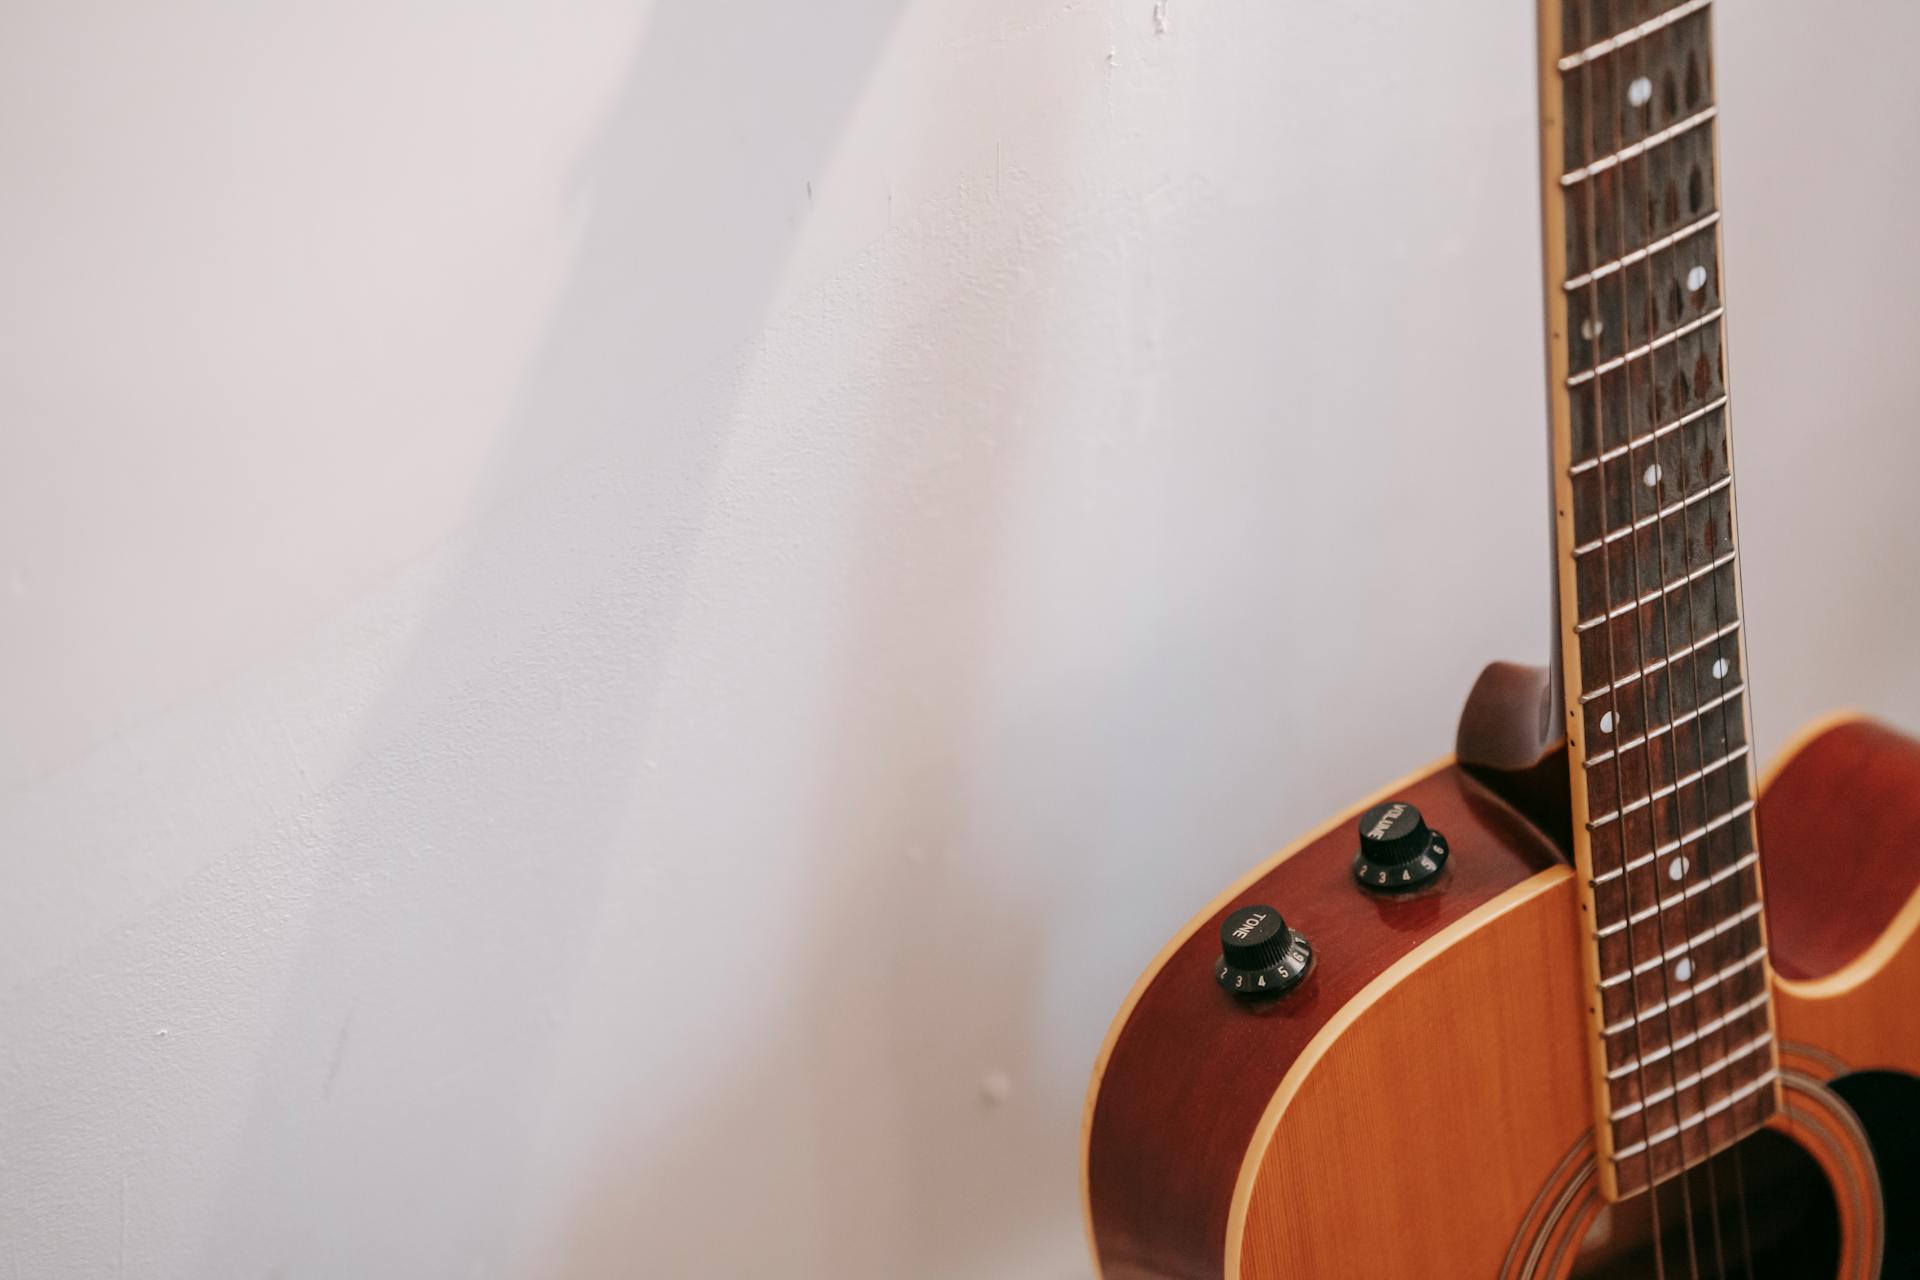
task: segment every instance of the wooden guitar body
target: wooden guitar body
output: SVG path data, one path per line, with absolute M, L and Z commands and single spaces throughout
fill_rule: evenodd
M 1763 789 L 1755 776 L 1734 490 L 1711 0 L 1540 0 L 1538 11 L 1545 334 L 1557 628 L 1547 667 L 1490 666 L 1466 705 L 1454 758 L 1402 781 L 1255 869 L 1170 942 L 1123 1005 L 1097 1063 L 1085 1117 L 1084 1171 L 1091 1240 L 1104 1278 L 1631 1280 L 1866 1280 L 1920 1276 L 1920 742 L 1854 718 L 1809 733 Z
M 1162 951 L 1121 1008 L 1097 1062 L 1084 1116 L 1084 1186 L 1092 1244 L 1104 1278 L 1564 1277 L 1648 1274 L 1646 1196 L 1610 1206 L 1596 1186 L 1593 1097 L 1567 1084 L 1588 1072 L 1588 1017 L 1579 970 L 1542 959 L 1576 954 L 1583 915 L 1576 873 L 1560 843 L 1510 802 L 1517 793 L 1449 760 L 1381 793 L 1411 800 L 1451 842 L 1452 859 L 1434 884 L 1406 897 L 1366 893 L 1353 880 L 1358 805 L 1234 884 Z M 1686 1180 L 1694 1196 L 1731 1195 L 1707 1180 L 1742 1178 L 1742 1221 L 1761 1275 L 1913 1275 L 1920 1120 L 1920 744 L 1864 720 L 1845 718 L 1805 736 L 1771 775 L 1759 801 L 1783 1104 L 1766 1129 Z M 1314 946 L 1314 966 L 1298 987 L 1276 1000 L 1241 1002 L 1214 983 L 1220 924 L 1233 906 L 1273 902 Z

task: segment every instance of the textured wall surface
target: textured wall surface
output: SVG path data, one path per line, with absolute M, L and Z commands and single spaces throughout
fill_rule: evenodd
M 1332 808 L 1448 748 L 1459 702 L 1483 660 L 1544 654 L 1548 604 L 1531 34 L 1526 5 L 1061 0 L 620 1 L 573 4 L 97 5 L 37 0 L 0 20 L 0 1277 L 63 1277 L 1084 1276 L 1075 1138 L 1084 1079 L 1111 1010 L 1167 933 L 1249 862 Z M 1753 675 L 1762 746 L 1838 702 L 1920 726 L 1911 354 L 1920 344 L 1920 258 L 1910 248 L 1920 9 L 1881 4 L 1723 7 L 1726 227 Z

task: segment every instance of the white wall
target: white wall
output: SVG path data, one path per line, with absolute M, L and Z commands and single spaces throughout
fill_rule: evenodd
M 1075 1139 L 1084 1077 L 1111 1010 L 1165 934 L 1250 861 L 1335 806 L 1449 747 L 1456 707 L 1483 660 L 1542 655 L 1547 621 L 1532 56 L 1525 4 L 598 0 L 573 6 L 36 2 L 0 23 L 0 1276 L 1083 1276 Z M 1910 356 L 1920 338 L 1920 258 L 1909 252 L 1920 11 L 1887 0 L 1832 11 L 1730 3 L 1722 10 L 1725 183 L 1752 654 L 1763 746 L 1831 703 L 1859 703 L 1920 726 Z M 1387 593 L 1417 631 L 1369 627 Z

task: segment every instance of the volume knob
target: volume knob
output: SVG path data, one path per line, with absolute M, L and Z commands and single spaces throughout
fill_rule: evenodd
M 1233 994 L 1248 997 L 1278 995 L 1296 984 L 1304 975 L 1312 959 L 1312 948 L 1303 935 L 1289 927 L 1277 909 L 1263 904 L 1244 906 L 1228 913 L 1220 928 L 1222 952 L 1215 965 L 1218 984 Z
M 1438 875 L 1448 858 L 1448 847 L 1443 836 L 1429 827 L 1418 809 L 1407 801 L 1388 801 L 1365 811 L 1359 822 L 1360 848 L 1353 865 L 1354 876 L 1363 886 L 1379 891 L 1396 892 L 1414 888 Z

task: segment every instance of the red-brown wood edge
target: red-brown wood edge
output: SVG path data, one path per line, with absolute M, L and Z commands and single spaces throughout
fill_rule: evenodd
M 1449 764 L 1409 782 L 1401 791 L 1449 841 L 1452 859 L 1439 882 L 1405 898 L 1371 894 L 1359 889 L 1350 875 L 1360 809 L 1283 860 L 1187 937 L 1146 985 L 1112 1046 L 1099 1086 L 1087 1152 L 1088 1211 L 1105 1280 L 1151 1277 L 1216 1277 L 1222 1275 L 1229 1209 L 1237 1175 L 1261 1116 L 1285 1072 L 1321 1027 L 1376 976 L 1432 935 L 1536 873 L 1564 862 L 1554 848 L 1520 813 L 1459 767 Z M 1250 901 L 1272 904 L 1316 946 L 1316 965 L 1299 987 L 1276 1002 L 1242 1004 L 1214 983 L 1219 926 L 1229 907 Z
M 1834 972 L 1860 955 L 1887 929 L 1920 884 L 1920 857 L 1915 854 L 1920 830 L 1920 743 L 1877 723 L 1859 719 L 1842 722 L 1818 734 L 1788 759 L 1766 786 L 1757 810 L 1773 968 L 1789 980 L 1809 980 Z

